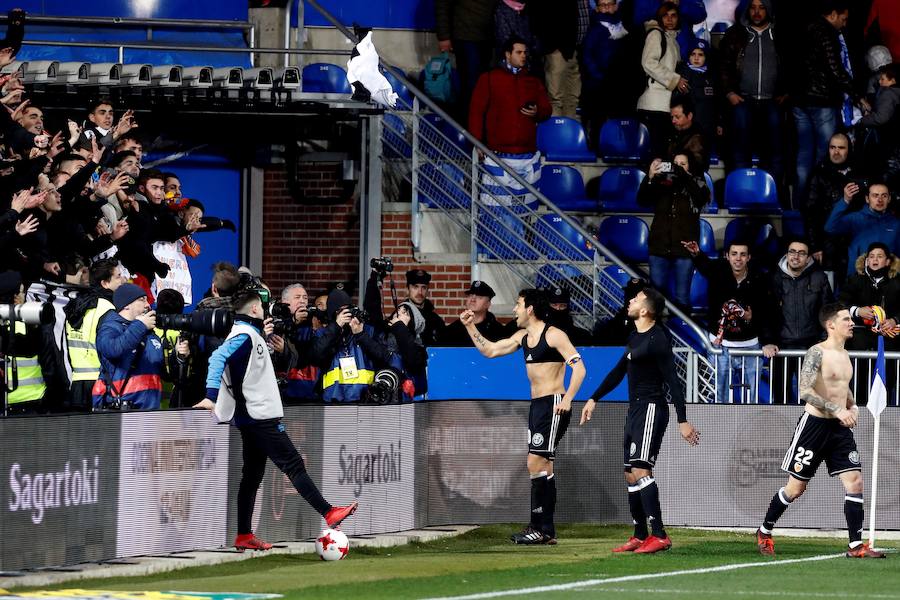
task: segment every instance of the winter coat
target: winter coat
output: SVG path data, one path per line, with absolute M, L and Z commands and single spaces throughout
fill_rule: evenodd
M 781 322 L 778 345 L 785 348 L 794 347 L 806 347 L 819 341 L 824 334 L 818 318 L 819 311 L 824 304 L 832 301 L 833 294 L 827 276 L 815 260 L 810 260 L 802 272 L 796 277 L 791 274 L 787 266 L 787 255 L 779 261 L 777 270 L 773 271 L 772 284 L 773 295 L 780 309 L 779 318 Z
M 643 110 L 669 113 L 672 91 L 676 89 L 680 79 L 676 71 L 676 67 L 680 57 L 680 50 L 676 37 L 677 31 L 663 31 L 656 21 L 648 21 L 645 25 L 646 35 L 641 58 L 641 65 L 644 72 L 647 76 L 647 86 L 638 100 L 637 109 Z M 666 47 L 664 55 L 662 51 L 661 37 L 666 36 Z
M 464 325 L 457 319 L 446 327 L 441 337 L 438 341 L 440 346 L 453 347 L 475 347 Z M 497 320 L 494 314 L 488 311 L 485 316 L 484 320 L 476 325 L 476 329 L 488 340 L 494 342 L 508 337 L 509 333 Z
M 322 376 L 323 398 L 326 403 L 337 402 L 356 402 L 362 400 L 368 387 L 372 382 L 377 371 L 383 368 L 389 367 L 402 371 L 399 356 L 390 352 L 383 342 L 375 336 L 375 332 L 372 326 L 366 324 L 360 334 L 352 334 L 345 328 L 338 327 L 336 323 L 331 323 L 324 328 L 317 331 L 316 335 L 322 337 L 326 347 L 328 357 L 323 365 Z M 341 363 L 342 358 L 353 358 L 356 368 L 357 376 L 348 378 L 344 375 Z
M 162 388 L 161 376 L 164 358 L 161 340 L 139 320 L 129 321 L 117 313 L 111 311 L 103 317 L 98 328 L 96 344 L 101 364 L 101 377 L 94 386 L 92 395 L 94 407 L 101 407 L 106 388 L 111 384 L 115 394 L 120 395 L 123 402 L 130 402 L 133 409 L 154 410 L 160 407 Z
M 792 95 L 797 106 L 830 107 L 836 108 L 842 104 L 845 93 L 856 99 L 852 79 L 842 63 L 839 33 L 824 17 L 819 16 L 809 25 L 805 42 L 805 52 L 799 72 L 793 74 L 792 80 L 796 85 Z
M 534 34 L 531 23 L 532 19 L 531 7 L 528 3 L 522 11 L 516 11 L 503 2 L 499 2 L 496 7 L 494 15 L 494 35 L 495 49 L 499 55 L 503 57 L 503 48 L 507 40 L 514 36 L 521 38 L 525 43 L 530 57 L 536 57 L 540 51 L 537 38 Z
M 877 241 L 885 243 L 896 256 L 900 251 L 900 221 L 888 211 L 881 213 L 874 211 L 867 205 L 857 211 L 852 211 L 849 205 L 843 201 L 838 201 L 835 205 L 825 225 L 825 232 L 832 234 L 842 234 L 851 236 L 848 252 L 848 275 L 852 275 L 855 271 L 854 267 L 857 257 L 865 254 L 870 244 Z
M 552 110 L 544 85 L 536 78 L 523 69 L 516 73 L 502 67 L 482 74 L 472 95 L 469 113 L 469 131 L 477 138 L 481 140 L 493 151 L 513 154 L 534 153 L 537 148 L 537 123 L 550 117 Z M 525 116 L 519 111 L 527 103 L 534 103 L 538 110 L 535 118 Z
M 648 177 L 643 180 L 637 194 L 637 204 L 650 207 L 654 213 L 649 235 L 649 251 L 651 255 L 669 258 L 687 258 L 691 255 L 682 247 L 681 240 L 699 240 L 700 228 L 700 212 L 709 201 L 709 191 L 704 181 L 693 177 L 678 168 L 673 176 L 656 175 L 652 180 Z
M 750 24 L 748 14 L 750 2 L 746 2 L 746 9 L 741 14 L 740 21 L 731 26 L 725 33 L 720 42 L 718 49 L 720 72 L 720 82 L 723 97 L 731 93 L 741 94 L 740 85 L 745 51 L 755 32 L 750 30 Z M 771 0 L 762 0 L 766 7 L 770 22 L 768 28 L 761 35 L 770 35 L 775 44 L 776 58 L 776 65 L 778 69 L 778 79 L 776 83 L 776 96 L 784 93 L 786 71 L 784 61 L 785 49 L 780 36 L 776 30 L 773 13 L 773 8 Z
M 695 119 L 690 127 L 684 130 L 677 130 L 673 129 L 667 141 L 667 148 L 668 158 L 672 158 L 678 154 L 685 154 L 689 157 L 691 171 L 698 174 L 706 172 L 709 167 L 709 150 L 706 133 Z
M 435 22 L 438 40 L 456 40 L 480 42 L 488 41 L 492 39 L 495 0 L 434 0 Z
M 716 129 L 719 123 L 718 114 L 719 97 L 717 91 L 718 82 L 710 66 L 703 72 L 694 70 L 685 63 L 680 63 L 676 69 L 677 73 L 688 81 L 690 89 L 686 94 L 673 93 L 674 97 L 687 99 L 694 105 L 694 122 L 698 124 L 703 132 L 709 135 L 715 135 Z
M 693 46 L 696 40 L 693 30 L 693 25 L 697 25 L 706 21 L 707 17 L 706 3 L 702 0 L 682 0 L 679 5 L 680 27 L 676 35 L 683 61 L 687 59 L 687 54 Z M 649 20 L 655 19 L 657 11 L 661 3 L 661 0 L 636 0 L 634 8 L 633 23 L 639 26 Z M 621 2 L 619 12 L 624 12 Z
M 769 280 L 765 275 L 750 268 L 747 276 L 739 283 L 735 279 L 730 264 L 724 259 L 712 260 L 702 252 L 693 257 L 694 265 L 708 280 L 708 301 L 707 328 L 713 337 L 717 334 L 723 306 L 733 299 L 744 308 L 752 310 L 752 318 L 748 321 L 739 318 L 726 327 L 724 340 L 734 342 L 742 342 L 757 338 L 761 346 L 777 341 L 776 320 L 772 318 L 773 302 Z
M 900 259 L 893 257 L 887 276 L 876 282 L 868 273 L 865 267 L 865 255 L 859 255 L 854 263 L 855 272 L 848 277 L 839 294 L 839 301 L 848 307 L 881 306 L 885 311 L 887 317 L 900 321 L 900 263 Z M 848 350 L 875 350 L 877 346 L 877 335 L 867 327 L 855 327 L 853 337 L 845 343 Z M 900 350 L 900 338 L 885 337 L 885 346 L 887 350 Z
M 875 103 L 871 112 L 860 119 L 858 125 L 869 128 L 876 128 L 892 141 L 892 145 L 896 146 L 898 143 L 897 139 L 900 135 L 900 85 L 896 84 L 890 87 L 880 87 L 876 94 Z
M 591 17 L 591 24 L 585 36 L 581 55 L 583 66 L 583 83 L 585 91 L 592 93 L 603 91 L 606 85 L 620 85 L 622 63 L 626 61 L 627 42 L 632 33 L 614 40 L 604 23 L 621 24 L 621 17 L 617 15 L 609 15 L 602 13 L 593 13 Z
M 852 156 L 843 165 L 835 165 L 827 158 L 816 166 L 810 179 L 808 195 L 805 206 L 801 207 L 804 219 L 806 236 L 809 243 L 811 252 L 824 251 L 824 257 L 822 267 L 827 270 L 833 270 L 835 258 L 846 253 L 847 241 L 844 236 L 825 235 L 825 224 L 836 203 L 842 202 L 844 187 L 859 175 L 850 165 Z M 855 198 L 850 207 L 859 207 Z M 844 261 L 842 256 L 839 261 L 842 265 Z

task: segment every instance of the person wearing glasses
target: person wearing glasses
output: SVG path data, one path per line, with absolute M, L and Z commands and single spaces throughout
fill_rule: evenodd
M 823 306 L 833 301 L 833 293 L 827 277 L 821 266 L 811 255 L 809 243 L 805 240 L 797 238 L 789 242 L 786 253 L 778 263 L 778 268 L 773 273 L 772 288 L 779 310 L 772 312 L 780 319 L 777 347 L 778 351 L 789 349 L 807 349 L 820 341 L 825 333 L 817 316 Z M 800 359 L 796 357 L 773 356 L 771 360 L 771 373 L 770 384 L 772 404 L 793 403 L 796 393 L 796 380 L 800 367 Z

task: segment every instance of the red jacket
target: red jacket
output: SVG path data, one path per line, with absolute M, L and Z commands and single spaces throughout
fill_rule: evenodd
M 552 110 L 544 85 L 535 77 L 522 70 L 516 75 L 501 66 L 481 75 L 473 92 L 469 112 L 469 131 L 493 151 L 513 154 L 532 153 L 536 151 L 536 123 L 545 120 L 551 116 Z M 519 111 L 527 103 L 534 103 L 537 108 L 537 116 L 528 118 Z
M 866 26 L 866 32 L 877 21 L 883 43 L 890 51 L 895 62 L 900 61 L 900 4 L 895 0 L 873 0 Z

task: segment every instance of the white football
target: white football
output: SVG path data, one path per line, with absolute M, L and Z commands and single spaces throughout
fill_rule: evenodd
M 347 556 L 349 549 L 349 541 L 347 537 L 343 532 L 333 529 L 325 529 L 316 540 L 316 549 L 317 553 L 322 560 L 329 561 L 333 561 L 340 560 Z

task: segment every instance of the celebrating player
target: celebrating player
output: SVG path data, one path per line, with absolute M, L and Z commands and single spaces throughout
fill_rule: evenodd
M 624 467 L 630 509 L 634 524 L 634 534 L 624 545 L 614 548 L 613 552 L 653 553 L 669 549 L 672 545 L 663 525 L 658 488 L 652 473 L 669 419 L 666 386 L 674 404 L 682 437 L 692 446 L 699 443 L 700 433 L 687 421 L 683 391 L 677 377 L 670 340 L 665 331 L 656 321 L 666 306 L 662 294 L 651 288 L 646 288 L 629 301 L 627 316 L 634 321 L 636 331 L 628 340 L 625 353 L 583 407 L 580 424 L 590 421 L 597 401 L 617 387 L 627 372 L 630 404 L 625 424 L 624 447 Z M 647 522 L 649 518 L 652 535 L 648 532 Z
M 585 376 L 585 366 L 580 356 L 564 332 L 546 323 L 551 310 L 545 292 L 534 289 L 520 291 L 515 308 L 516 323 L 520 329 L 509 338 L 493 342 L 484 338 L 475 327 L 473 311 L 467 310 L 460 315 L 460 319 L 480 353 L 489 358 L 511 354 L 521 347 L 525 358 L 527 374 L 531 385 L 531 402 L 529 414 L 529 443 L 527 465 L 531 480 L 531 520 L 524 530 L 511 536 L 513 543 L 532 545 L 557 543 L 554 521 L 557 490 L 553 469 L 553 462 L 557 445 L 566 431 L 571 415 L 571 404 Z M 565 365 L 569 365 L 573 371 L 568 389 L 564 386 Z
M 830 476 L 838 475 L 845 488 L 844 510 L 847 522 L 849 538 L 848 558 L 883 558 L 884 554 L 868 547 L 861 539 L 864 516 L 863 485 L 859 455 L 851 428 L 857 424 L 859 412 L 849 385 L 853 375 L 853 367 L 844 345 L 853 335 L 853 323 L 848 309 L 840 304 L 827 304 L 820 310 L 819 319 L 828 336 L 826 340 L 810 348 L 804 358 L 799 379 L 800 398 L 806 403 L 804 413 L 800 418 L 781 468 L 789 474 L 788 481 L 772 498 L 763 523 L 757 533 L 757 543 L 760 554 L 775 555 L 772 532 L 776 522 L 791 503 L 803 494 L 821 462 L 825 461 Z

